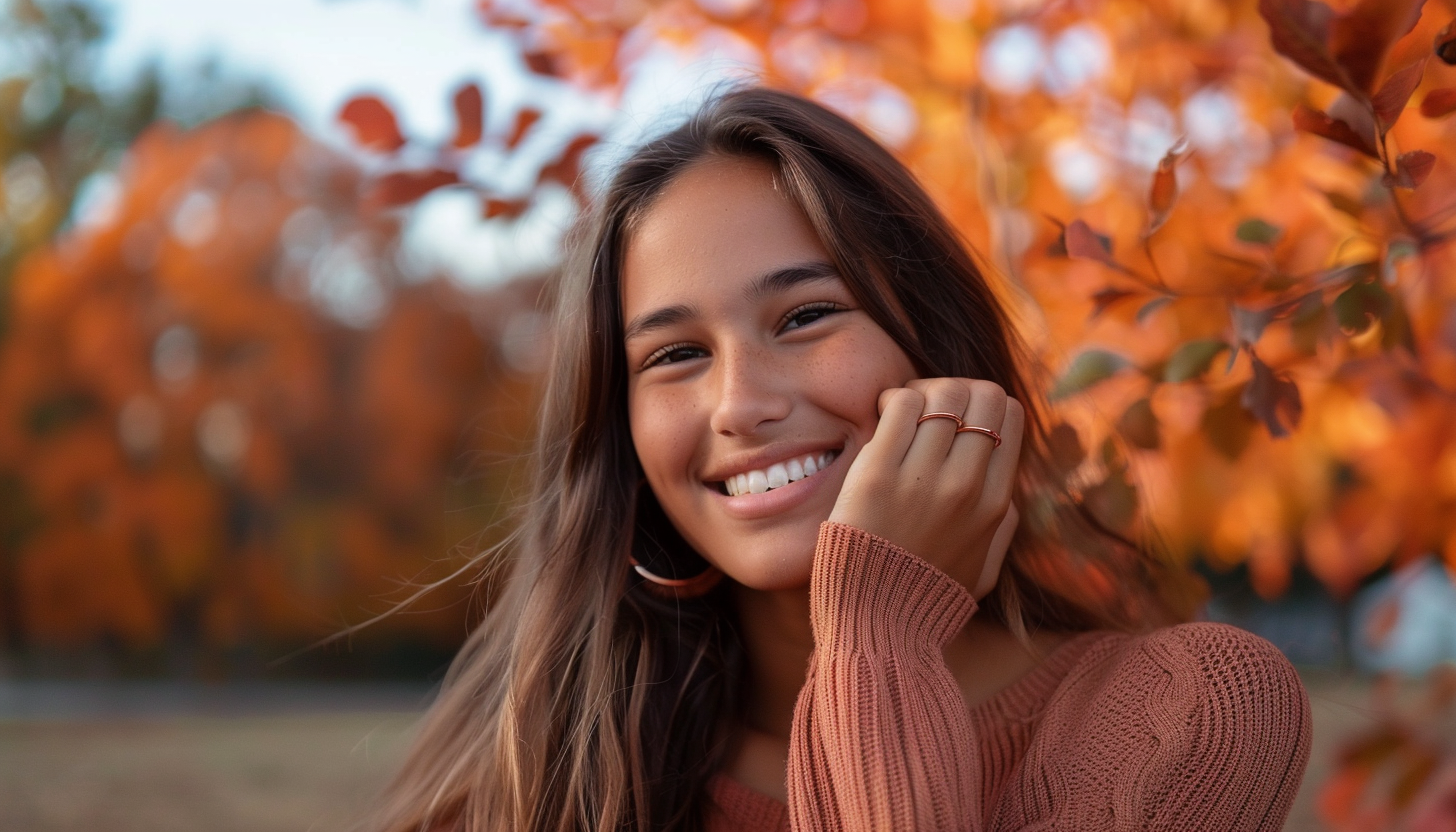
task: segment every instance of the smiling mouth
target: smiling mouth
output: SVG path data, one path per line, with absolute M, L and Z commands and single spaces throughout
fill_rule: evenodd
M 757 469 L 737 474 L 725 480 L 713 484 L 720 493 L 729 496 L 764 493 L 814 475 L 828 466 L 839 454 L 841 450 L 830 450 L 816 454 L 808 454 L 768 466 L 764 469 Z

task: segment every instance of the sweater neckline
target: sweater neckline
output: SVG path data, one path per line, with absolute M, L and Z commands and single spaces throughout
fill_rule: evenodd
M 1037 710 L 1041 703 L 1060 682 L 1092 643 L 1113 634 L 1106 631 L 1086 631 L 1069 637 L 1050 651 L 1040 663 L 988 698 L 968 709 L 972 719 L 979 723 L 996 713 L 1017 712 Z
M 972 720 L 979 724 L 985 723 L 997 712 L 1035 710 L 1093 642 L 1110 635 L 1108 631 L 1088 631 L 1071 636 L 1057 646 L 1036 666 L 982 702 L 968 709 Z M 709 787 L 720 805 L 749 805 L 756 812 L 788 811 L 786 804 L 776 798 L 758 791 L 721 771 L 713 777 Z

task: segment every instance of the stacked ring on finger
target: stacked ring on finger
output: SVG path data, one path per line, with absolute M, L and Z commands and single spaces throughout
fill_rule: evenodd
M 1000 435 L 995 431 L 988 428 L 961 424 L 956 430 L 956 434 L 971 432 L 982 434 L 988 436 L 994 440 L 993 448 L 998 447 L 1002 441 Z
M 960 417 L 952 413 L 940 411 L 923 414 L 917 420 L 917 426 L 930 419 L 939 418 L 951 419 L 956 422 L 955 434 L 972 432 L 986 435 L 994 440 L 993 448 L 998 447 L 1002 441 L 1000 436 L 996 431 L 982 427 L 965 425 Z
M 916 422 L 917 426 L 928 420 L 938 418 L 952 419 L 956 423 L 958 432 L 963 425 L 961 418 L 956 414 L 948 412 L 932 412 L 921 415 Z

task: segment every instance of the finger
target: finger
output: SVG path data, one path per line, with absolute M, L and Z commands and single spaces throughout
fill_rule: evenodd
M 917 419 L 914 440 L 905 456 L 905 466 L 917 468 L 924 476 L 933 476 L 938 474 L 953 443 L 960 416 L 964 413 L 970 399 L 969 380 L 954 378 L 915 379 L 906 385 L 923 393 L 925 404 Z M 920 417 L 933 413 L 951 413 L 955 418 L 936 417 L 920 421 Z
M 1007 397 L 1002 400 L 1002 410 L 998 432 L 1002 440 L 1001 445 L 996 448 L 990 438 L 980 434 L 967 433 L 958 435 L 958 442 L 971 438 L 976 439 L 983 450 L 990 449 L 985 471 L 985 494 L 1002 494 L 1008 501 L 1014 490 L 1024 432 L 1024 407 L 1015 399 Z
M 987 428 L 1001 436 L 1001 445 L 997 446 L 995 438 L 976 432 L 959 432 L 947 456 L 947 471 L 955 471 L 961 476 L 970 476 L 985 482 L 990 473 L 990 463 L 999 456 L 1008 456 L 1001 451 L 1007 447 L 1004 426 L 1009 400 L 1003 389 L 992 381 L 977 380 L 969 383 L 969 402 L 962 417 L 963 425 Z
M 978 600 L 983 599 L 994 587 L 997 583 L 1004 560 L 1019 523 L 1019 512 L 1013 502 L 1008 507 L 993 536 L 980 575 L 971 593 Z
M 880 419 L 876 427 L 875 434 L 862 450 L 860 456 L 866 457 L 866 464 L 900 466 L 914 436 L 915 422 L 922 410 L 925 398 L 919 391 L 908 388 L 892 388 L 881 392 L 879 399 Z

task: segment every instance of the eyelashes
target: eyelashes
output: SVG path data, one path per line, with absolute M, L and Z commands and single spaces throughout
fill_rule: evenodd
M 790 331 L 810 325 L 834 313 L 845 311 L 850 308 L 833 301 L 814 301 L 797 306 L 784 315 L 778 327 L 778 332 Z M 708 351 L 691 342 L 676 342 L 664 346 L 654 351 L 643 361 L 638 370 L 640 372 L 656 366 L 676 363 L 705 355 Z
M 667 360 L 676 352 L 691 352 L 700 353 L 705 352 L 689 343 L 676 343 L 662 347 L 655 351 L 645 359 L 640 369 L 644 370 L 657 365 L 667 363 L 674 363 L 678 360 L 686 360 L 686 357 L 681 357 L 672 361 Z
M 809 315 L 814 315 L 809 321 L 798 322 L 798 326 L 792 328 L 802 327 L 835 312 L 843 311 L 844 307 L 837 303 L 830 301 L 816 301 L 801 305 L 787 313 L 780 329 L 787 329 L 799 319 Z

